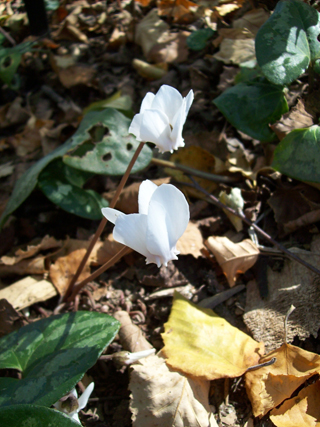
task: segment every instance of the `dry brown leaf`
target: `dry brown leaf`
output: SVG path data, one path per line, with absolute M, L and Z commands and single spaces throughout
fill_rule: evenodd
M 280 348 L 273 351 L 260 359 L 258 363 L 265 363 L 275 357 L 276 361 L 272 365 L 260 368 L 256 370 L 250 371 L 245 374 L 247 392 L 252 405 L 254 416 L 262 416 L 280 404 L 286 399 L 290 398 L 293 392 L 309 378 L 314 375 L 320 372 L 320 356 L 316 354 L 288 344 L 283 344 Z
M 184 233 L 177 243 L 177 249 L 181 255 L 186 255 L 190 254 L 197 258 L 202 255 L 201 250 L 203 247 L 203 240 L 202 235 L 197 224 L 192 222 L 189 222 L 187 227 Z
M 113 315 L 121 324 L 119 332 L 120 341 L 123 349 L 133 353 L 153 348 L 153 347 L 146 339 L 143 335 L 142 331 L 137 325 L 133 324 L 129 315 L 126 311 L 118 311 Z
M 135 34 L 135 42 L 140 45 L 146 58 L 150 50 L 157 44 L 159 39 L 164 33 L 168 33 L 169 27 L 163 20 L 159 18 L 157 9 L 152 9 L 139 23 L 136 27 Z
M 17 249 L 14 256 L 4 256 L 0 258 L 0 264 L 7 265 L 13 265 L 18 263 L 22 260 L 27 258 L 31 258 L 42 250 L 46 250 L 54 248 L 62 247 L 62 242 L 57 240 L 53 237 L 46 235 L 41 241 L 40 243 L 36 244 L 29 245 L 26 250 L 21 249 Z
M 303 100 L 298 100 L 297 105 L 291 109 L 288 113 L 284 114 L 279 121 L 269 126 L 276 133 L 280 140 L 284 138 L 287 134 L 293 130 L 297 129 L 306 128 L 312 126 L 314 122 L 312 115 L 305 110 L 305 106 Z
M 30 118 L 30 114 L 25 107 L 22 107 L 23 99 L 22 97 L 17 96 L 13 102 L 4 105 L 0 107 L 0 128 L 6 128 L 6 127 L 24 123 Z
M 250 10 L 249 12 L 245 13 L 242 17 L 238 19 L 233 21 L 233 25 L 232 23 L 233 28 L 244 28 L 248 30 L 253 34 L 256 35 L 260 27 L 268 20 L 270 15 L 267 11 L 262 8 L 258 8 L 256 9 Z
M 166 364 L 164 358 L 154 355 L 141 360 L 138 364 L 132 365 L 131 377 L 129 387 L 132 393 L 130 407 L 132 413 L 133 427 L 157 427 L 161 425 L 163 427 L 189 427 L 193 426 L 202 427 L 218 427 L 210 408 L 208 398 L 210 383 L 211 382 L 194 378 L 189 378 L 180 373 L 171 370 Z
M 173 17 L 173 22 L 186 23 L 192 22 L 194 19 L 194 13 L 189 9 L 193 7 L 197 7 L 197 4 L 192 2 L 188 0 L 158 0 L 158 8 L 160 16 L 168 16 Z
M 254 265 L 260 252 L 254 243 L 250 239 L 246 239 L 239 243 L 234 243 L 226 237 L 219 237 L 221 236 L 213 237 L 214 236 L 208 238 L 205 244 L 208 248 L 215 256 L 218 262 L 227 278 L 228 282 L 231 287 L 235 285 L 237 276 L 245 272 Z
M 242 28 L 235 28 L 233 29 L 221 29 L 219 32 L 219 38 L 215 40 L 215 44 L 217 47 L 220 43 L 220 51 L 213 55 L 217 59 L 227 64 L 240 64 L 255 59 L 255 47 L 254 36 L 251 32 L 246 29 Z
M 66 68 L 60 69 L 58 75 L 60 80 L 64 87 L 69 88 L 78 85 L 90 85 L 96 74 L 96 69 L 91 66 L 84 64 L 79 64 Z
M 149 62 L 161 63 L 165 63 L 169 64 L 174 62 L 179 63 L 186 61 L 189 55 L 189 51 L 187 45 L 187 39 L 191 32 L 185 31 L 180 31 L 176 33 L 171 33 L 167 31 L 159 38 L 157 43 L 152 47 L 148 53 L 147 58 Z
M 165 331 L 162 335 L 165 345 L 163 352 L 167 359 L 167 364 L 172 368 L 191 376 L 209 380 L 224 378 L 232 378 L 243 375 L 248 368 L 257 364 L 264 349 L 263 344 L 255 341 L 248 335 L 233 326 L 210 309 L 200 308 L 175 291 L 173 304 L 169 319 L 165 326 Z
M 320 427 L 320 407 L 319 403 L 320 399 L 320 381 L 318 381 L 302 389 L 297 396 L 284 402 L 279 408 L 271 411 L 270 416 L 270 420 L 278 427 Z
M 222 174 L 226 171 L 226 167 L 221 160 L 202 148 L 197 146 L 179 148 L 179 151 L 171 155 L 170 160 L 172 162 L 213 174 Z M 168 175 L 173 176 L 177 181 L 191 183 L 190 179 L 182 172 L 176 169 L 166 168 L 165 171 Z M 198 184 L 210 192 L 214 191 L 218 187 L 217 183 L 201 178 L 194 177 Z M 202 193 L 190 187 L 185 187 L 184 192 L 191 196 L 200 198 L 204 197 Z
M 50 282 L 46 280 L 42 280 L 41 276 L 37 279 L 34 277 L 29 276 L 12 284 L 0 290 L 0 299 L 5 298 L 16 310 L 20 310 L 38 302 L 45 301 L 57 295 L 57 292 L 54 286 Z
M 13 307 L 6 299 L 0 299 L 0 338 L 18 329 L 27 324 L 27 322 Z
M 45 256 L 38 256 L 37 258 L 29 259 L 24 259 L 16 264 L 10 265 L 0 265 L 0 277 L 5 277 L 11 275 L 41 275 L 46 274 L 47 270 L 45 266 Z
M 51 128 L 54 122 L 51 120 L 46 120 L 38 119 L 32 115 L 28 121 L 26 126 L 22 132 L 9 137 L 5 140 L 16 149 L 16 154 L 20 157 L 24 157 L 28 154 L 34 152 L 36 149 L 41 147 L 41 135 L 40 130 L 45 127 L 49 129 Z
M 306 213 L 297 219 L 293 221 L 290 221 L 285 224 L 284 225 L 284 231 L 287 235 L 287 233 L 291 233 L 297 230 L 298 229 L 317 222 L 320 221 L 320 209 Z
M 86 249 L 79 249 L 72 252 L 68 256 L 59 257 L 50 267 L 50 277 L 54 285 L 58 291 L 60 295 L 64 295 L 70 282 L 70 281 L 76 272 L 86 252 Z M 86 279 L 90 274 L 90 268 L 88 264 L 86 264 L 80 275 L 78 279 L 79 282 Z

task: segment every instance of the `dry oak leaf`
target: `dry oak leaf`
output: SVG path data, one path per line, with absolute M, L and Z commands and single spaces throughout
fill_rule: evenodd
M 209 309 L 200 308 L 175 291 L 173 304 L 169 320 L 165 325 L 165 331 L 162 335 L 165 345 L 162 353 L 167 357 L 167 363 L 170 367 L 186 374 L 203 379 L 210 380 L 221 378 L 232 378 L 240 376 L 251 366 L 257 364 L 261 354 L 263 354 L 263 343 L 258 343 Z
M 180 373 L 171 370 L 166 364 L 163 358 L 156 355 L 142 359 L 139 363 L 132 366 L 131 378 L 129 388 L 132 391 L 130 407 L 132 413 L 133 427 L 198 427 L 218 427 L 210 408 L 208 398 L 210 382 L 205 380 L 201 380 L 196 378 L 189 378 Z
M 250 239 L 246 239 L 239 243 L 234 243 L 226 237 L 217 236 L 217 237 L 212 236 L 204 243 L 212 253 L 213 253 L 227 278 L 228 282 L 231 287 L 235 285 L 237 276 L 244 273 L 255 264 L 259 254 L 259 250 L 256 246 Z
M 254 416 L 264 416 L 266 413 L 280 404 L 286 399 L 290 398 L 293 392 L 309 378 L 314 375 L 320 372 L 320 356 L 316 354 L 288 344 L 283 344 L 281 347 L 271 352 L 259 360 L 259 363 L 264 363 L 269 361 L 275 357 L 276 361 L 272 365 L 248 372 L 245 374 L 247 393 L 251 402 Z
M 270 420 L 278 427 L 320 427 L 320 407 L 319 403 L 320 399 L 320 381 L 318 381 L 302 389 L 297 396 L 284 402 L 278 409 L 274 409 L 270 414 Z

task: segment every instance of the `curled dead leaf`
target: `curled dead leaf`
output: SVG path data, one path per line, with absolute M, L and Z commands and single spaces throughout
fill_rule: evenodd
M 137 325 L 133 324 L 129 315 L 126 311 L 117 311 L 114 316 L 121 324 L 119 332 L 120 340 L 122 345 L 124 349 L 129 351 L 133 353 L 134 352 L 138 352 L 143 350 L 147 350 L 153 347 L 146 339 L 143 335 L 142 331 Z
M 237 276 L 244 273 L 255 264 L 256 261 L 260 252 L 254 243 L 250 239 L 246 239 L 239 243 L 234 243 L 226 237 L 219 237 L 221 236 L 213 237 L 214 236 L 208 238 L 205 244 L 208 248 L 215 256 L 224 273 L 227 278 L 228 282 L 231 287 L 235 285 Z
M 309 378 L 314 375 L 320 373 L 320 356 L 316 354 L 288 344 L 283 344 L 281 347 L 271 352 L 259 360 L 259 364 L 269 361 L 275 356 L 276 360 L 274 364 L 255 370 L 246 373 L 246 389 L 253 408 L 253 414 L 256 416 L 262 416 L 280 404 L 286 399 L 290 398 L 293 392 Z

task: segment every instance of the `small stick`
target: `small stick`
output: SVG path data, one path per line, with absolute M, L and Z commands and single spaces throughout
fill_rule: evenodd
M 246 372 L 258 369 L 264 367 L 269 366 L 275 363 L 277 359 L 275 358 L 277 357 L 273 357 L 272 359 L 266 362 L 249 367 Z
M 75 295 L 75 294 L 72 290 L 82 271 L 85 266 L 92 251 L 107 223 L 107 218 L 103 217 L 96 232 L 89 245 L 87 251 L 82 260 L 75 274 L 71 280 L 62 301 L 65 301 L 69 298 L 70 294 Z M 110 208 L 114 208 L 121 192 L 125 185 L 127 181 L 134 164 L 143 148 L 144 142 L 141 141 L 130 162 L 125 173 L 122 178 L 118 186 L 115 194 L 110 204 Z
M 107 262 L 104 264 L 92 274 L 82 281 L 74 286 L 72 292 L 70 296 L 67 300 L 69 302 L 73 301 L 75 297 L 86 284 L 93 280 L 113 265 L 131 250 L 131 249 L 126 246 L 123 248 Z
M 161 166 L 179 170 L 188 174 L 195 176 L 215 182 L 229 184 L 234 184 L 240 181 L 239 177 L 229 176 L 225 176 L 208 173 L 199 170 L 183 165 L 168 161 L 160 159 L 152 158 L 151 162 L 157 165 Z
M 193 183 L 195 188 L 208 196 L 209 199 L 212 200 L 215 205 L 219 207 L 228 211 L 234 215 L 240 218 L 247 224 L 255 229 L 258 233 L 288 256 L 301 264 L 318 275 L 320 275 L 320 271 L 315 267 L 288 250 L 283 245 L 279 243 L 270 236 L 259 227 L 246 218 L 243 213 L 237 211 L 222 203 L 214 196 L 206 190 L 199 185 L 192 177 L 193 176 L 188 175 Z
M 7 33 L 0 25 L 0 33 L 2 33 L 5 38 L 14 46 L 16 46 L 16 42 L 15 41 L 11 36 L 9 33 Z

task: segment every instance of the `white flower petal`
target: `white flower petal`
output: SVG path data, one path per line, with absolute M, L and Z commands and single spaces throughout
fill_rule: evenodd
M 146 180 L 141 183 L 141 184 L 139 188 L 138 201 L 139 210 L 139 214 L 143 214 L 147 215 L 148 213 L 149 203 L 154 191 L 159 187 L 151 181 L 150 180 Z
M 91 382 L 82 394 L 78 400 L 79 406 L 79 407 L 77 411 L 78 412 L 86 406 L 88 402 L 90 396 L 94 388 L 94 382 Z
M 150 252 L 155 253 L 149 246 L 149 230 L 154 230 L 156 226 L 154 218 L 157 218 L 157 210 L 161 205 L 166 214 L 164 219 L 170 248 L 171 252 L 174 250 L 177 242 L 184 232 L 188 224 L 190 216 L 189 206 L 182 192 L 172 185 L 170 184 L 162 184 L 154 193 L 149 204 L 148 219 L 148 242 L 147 247 Z M 151 227 L 151 221 L 153 224 Z
M 77 412 L 73 413 L 70 417 L 71 418 L 77 422 L 81 425 L 82 425 L 81 423 Z
M 156 95 L 154 100 L 152 104 L 152 109 L 160 110 L 166 114 L 170 123 L 171 123 L 176 113 L 181 107 L 183 99 L 179 91 L 172 87 L 167 85 L 162 85 Z
M 155 96 L 153 93 L 149 92 L 148 92 L 144 98 L 141 105 L 140 112 L 141 113 L 148 109 L 152 109 L 152 104 L 155 98 Z
M 131 248 L 146 257 L 148 257 L 150 254 L 146 246 L 147 217 L 147 215 L 135 214 L 129 214 L 118 218 L 115 225 L 113 232 L 113 236 L 115 240 Z
M 166 115 L 162 111 L 156 110 L 146 110 L 143 114 L 141 125 L 140 134 L 141 140 L 148 142 L 152 142 L 156 144 L 156 145 L 171 144 L 170 135 L 170 127 L 168 119 Z
M 152 199 L 149 206 L 148 221 L 148 225 L 146 237 L 146 245 L 149 252 L 154 255 L 158 267 L 162 264 L 167 265 L 167 262 L 173 259 L 178 259 L 171 251 L 170 242 L 167 228 L 166 217 L 167 215 L 165 207 L 157 202 L 153 202 Z M 151 258 L 146 261 L 149 262 L 154 262 Z
M 187 116 L 194 99 L 194 95 L 193 90 L 190 90 L 186 98 L 185 99 L 186 101 L 185 112 L 186 118 Z
M 114 224 L 115 224 L 118 218 L 122 216 L 125 216 L 125 214 L 118 210 L 111 208 L 102 208 L 101 211 L 104 216 L 111 222 Z
M 129 127 L 128 132 L 129 133 L 134 135 L 138 141 L 142 141 L 140 134 L 141 125 L 143 114 L 136 114 L 133 119 Z
M 183 108 L 180 109 L 177 113 L 174 119 L 174 123 L 171 135 L 171 140 L 173 141 L 172 145 L 173 149 L 177 150 L 179 147 L 183 147 L 185 145 L 184 140 L 182 136 L 183 125 L 184 125 L 186 117 L 185 114 L 185 107 L 183 104 Z

